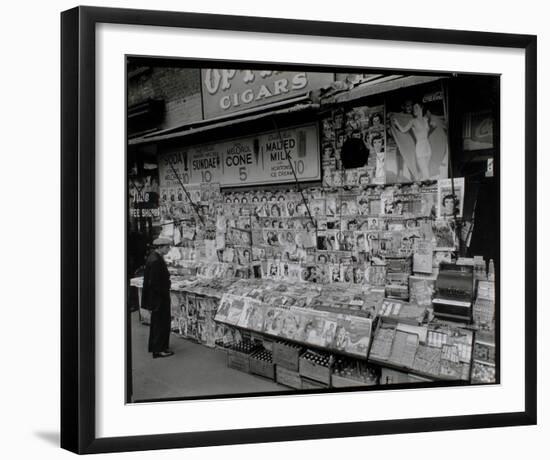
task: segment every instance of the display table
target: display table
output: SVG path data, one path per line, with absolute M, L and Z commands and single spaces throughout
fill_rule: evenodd
M 298 372 L 301 355 L 307 350 L 318 353 L 322 360 L 331 355 L 330 365 L 340 362 L 340 372 L 335 379 L 337 385 L 347 382 L 347 375 L 358 374 L 362 384 L 373 384 L 374 379 L 369 373 L 373 367 L 382 369 L 382 383 L 434 381 L 470 381 L 474 343 L 480 348 L 476 340 L 475 327 L 434 320 L 430 308 L 407 302 L 384 298 L 383 290 L 338 283 L 327 285 L 258 279 L 220 278 L 173 275 L 171 293 L 173 322 L 172 329 L 179 336 L 195 340 L 208 346 L 230 347 L 245 340 L 260 341 L 269 352 L 270 359 L 292 372 Z M 294 368 L 285 361 L 285 345 L 296 355 Z M 140 300 L 143 280 L 139 277 L 131 279 L 131 286 L 138 288 Z M 140 317 L 143 323 L 148 323 L 149 311 L 140 307 Z M 353 360 L 363 361 L 367 367 L 360 369 Z M 312 364 L 306 361 L 302 368 L 312 368 Z M 483 352 L 488 355 L 486 344 Z M 359 381 L 349 378 L 354 384 Z

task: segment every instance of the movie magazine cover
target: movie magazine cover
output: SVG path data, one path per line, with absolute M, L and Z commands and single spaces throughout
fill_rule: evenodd
M 463 214 L 464 190 L 464 177 L 459 178 L 449 179 L 442 179 L 438 181 L 438 202 L 437 215 L 439 218 L 450 217 L 462 218 Z M 454 186 L 454 193 L 453 190 L 453 184 Z

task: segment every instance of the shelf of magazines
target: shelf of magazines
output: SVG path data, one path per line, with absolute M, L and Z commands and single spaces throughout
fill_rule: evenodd
M 194 276 L 185 276 L 171 275 L 171 287 L 170 291 L 171 299 L 172 316 L 175 318 L 180 318 L 182 305 L 187 304 L 182 297 L 188 294 L 191 294 L 215 299 L 219 302 L 223 294 L 237 280 L 234 278 L 202 278 Z M 130 286 L 136 288 L 138 292 L 137 299 L 140 315 L 140 321 L 145 324 L 149 323 L 150 312 L 141 306 L 141 299 L 143 284 L 143 277 L 135 277 L 130 280 Z
M 332 286 L 332 290 L 338 287 L 346 290 L 348 297 L 340 297 L 349 307 L 358 309 L 351 312 L 341 305 L 330 311 L 314 310 L 321 305 L 312 302 L 315 298 L 334 305 L 334 299 L 319 286 L 303 283 L 299 288 L 303 298 L 293 297 L 298 304 L 304 305 L 305 299 L 309 299 L 309 308 L 291 307 L 277 307 L 260 302 L 252 296 L 266 297 L 270 293 L 269 300 L 280 306 L 293 296 L 287 289 L 283 295 L 277 288 L 284 283 L 267 280 L 207 279 L 193 279 L 175 278 L 171 292 L 174 321 L 173 331 L 183 337 L 194 339 L 208 346 L 215 346 L 215 323 L 264 337 L 316 350 L 366 361 L 370 364 L 402 373 L 409 381 L 418 381 L 415 376 L 426 380 L 467 381 L 474 383 L 496 383 L 496 370 L 494 320 L 494 283 L 484 282 L 479 284 L 478 299 L 490 303 L 489 314 L 484 303 L 483 322 L 474 313 L 474 325 L 462 327 L 451 323 L 430 321 L 429 307 L 396 299 L 380 298 L 379 291 L 350 293 L 350 286 Z M 141 291 L 142 278 L 134 278 L 130 283 Z M 140 309 L 141 321 L 147 323 L 148 311 Z
M 375 315 L 373 311 L 355 311 L 346 313 L 330 311 L 321 311 L 310 308 L 273 306 L 252 298 L 230 294 L 224 294 L 214 320 L 218 323 L 244 331 L 261 335 L 268 339 L 279 340 L 324 352 L 329 352 L 358 359 L 366 360 L 368 355 L 374 323 Z
M 215 316 L 216 321 L 246 332 L 259 333 L 269 339 L 281 339 L 293 344 L 324 352 L 360 359 L 372 365 L 392 369 L 428 380 L 459 381 L 469 382 L 474 338 L 474 331 L 461 327 L 439 323 L 419 324 L 412 321 L 404 323 L 368 318 L 370 325 L 368 335 L 356 333 L 362 328 L 357 327 L 357 323 L 367 318 L 350 315 L 342 315 L 336 319 L 334 335 L 330 326 L 331 316 L 305 309 L 277 309 L 277 313 L 271 313 L 274 307 L 267 307 L 228 295 L 223 297 L 219 311 L 222 309 L 222 317 Z M 346 340 L 365 343 L 365 348 L 358 352 L 346 347 Z M 330 340 L 321 341 L 317 339 L 320 330 L 329 331 Z M 231 320 L 221 319 L 225 313 L 226 309 Z M 254 327 L 255 320 L 260 324 L 263 320 L 263 326 Z M 351 333 L 343 324 L 354 329 L 355 333 Z M 232 308 L 233 303 L 237 304 L 236 308 Z
M 408 374 L 413 382 L 416 376 L 423 380 L 434 381 L 457 381 L 470 382 L 475 331 L 469 328 L 447 323 L 434 322 L 416 325 L 408 323 L 392 322 L 385 322 L 381 320 L 373 338 L 368 359 L 368 363 Z

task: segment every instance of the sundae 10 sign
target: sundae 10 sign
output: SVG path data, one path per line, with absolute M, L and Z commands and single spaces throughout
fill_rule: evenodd
M 218 183 L 226 187 L 256 184 L 283 183 L 294 182 L 295 178 L 300 181 L 316 180 L 320 179 L 320 168 L 318 134 L 317 124 L 309 124 L 300 126 L 248 136 L 212 143 L 166 150 L 159 155 L 159 171 L 161 195 L 169 189 L 179 189 L 182 184 Z
M 203 111 L 205 120 L 243 110 L 261 106 L 306 94 L 310 91 L 330 84 L 334 79 L 334 74 L 327 73 L 269 71 L 237 70 L 233 69 L 201 69 Z

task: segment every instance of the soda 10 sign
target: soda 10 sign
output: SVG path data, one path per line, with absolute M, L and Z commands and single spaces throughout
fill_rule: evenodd
M 318 129 L 317 124 L 309 124 L 301 126 L 218 142 L 171 149 L 160 154 L 159 177 L 161 189 L 178 189 L 182 185 L 208 183 L 218 183 L 222 186 L 241 186 L 245 185 L 294 182 L 294 173 L 299 181 L 314 180 L 320 179 L 320 163 Z

